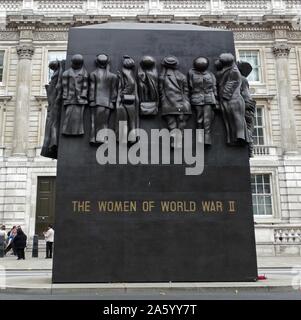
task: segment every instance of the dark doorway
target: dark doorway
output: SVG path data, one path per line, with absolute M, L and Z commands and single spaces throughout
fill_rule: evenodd
M 37 199 L 36 214 L 35 234 L 39 235 L 39 237 L 43 238 L 43 231 L 45 231 L 48 225 L 54 223 L 55 207 L 55 191 L 56 177 L 38 177 Z

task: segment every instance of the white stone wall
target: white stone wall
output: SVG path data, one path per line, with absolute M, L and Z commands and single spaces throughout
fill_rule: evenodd
M 0 88 L 0 222 L 9 226 L 20 223 L 31 237 L 34 233 L 37 186 L 37 176 L 55 176 L 57 162 L 39 157 L 44 127 L 46 104 L 44 85 L 47 78 L 47 50 L 66 50 L 68 29 L 70 26 L 121 20 L 149 22 L 192 23 L 215 27 L 233 29 L 235 37 L 236 49 L 259 50 L 262 67 L 262 83 L 251 86 L 257 103 L 264 106 L 266 144 L 261 155 L 256 155 L 251 161 L 252 173 L 270 173 L 272 177 L 273 193 L 273 217 L 255 217 L 257 249 L 260 255 L 300 255 L 299 229 L 301 230 L 301 50 L 301 31 L 299 26 L 301 1 L 281 0 L 231 1 L 224 0 L 182 1 L 144 0 L 140 1 L 72 0 L 67 1 L 33 0 L 0 1 L 0 50 L 5 50 L 5 61 L 4 80 Z M 15 135 L 18 71 L 19 57 L 15 46 L 20 44 L 34 46 L 34 53 L 30 60 L 31 80 L 27 122 L 22 124 L 28 129 L 27 148 L 24 155 L 17 157 L 13 150 Z M 293 152 L 285 153 L 286 142 L 283 138 L 287 133 L 281 115 L 285 107 L 279 98 L 278 67 L 279 61 L 274 52 L 274 48 L 279 42 L 291 47 L 286 61 L 290 79 L 290 90 L 288 98 L 292 101 L 296 142 Z M 30 15 L 24 22 L 20 13 Z
M 34 161 L 30 162 L 25 159 L 14 159 L 12 158 L 7 161 L 0 162 L 1 169 L 0 182 L 0 221 L 9 227 L 13 225 L 21 225 L 30 236 L 34 235 L 37 188 L 37 180 L 38 176 L 56 176 L 56 161 L 51 160 L 49 161 Z

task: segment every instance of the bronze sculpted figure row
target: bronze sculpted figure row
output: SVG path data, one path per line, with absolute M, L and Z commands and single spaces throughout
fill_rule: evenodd
M 61 105 L 65 107 L 65 116 L 62 123 L 62 134 L 66 135 L 75 136 L 84 134 L 84 108 L 89 105 L 91 122 L 90 143 L 105 143 L 104 138 L 97 136 L 99 130 L 108 128 L 112 112 L 116 110 L 116 118 L 117 122 L 116 131 L 121 130 L 117 135 L 123 141 L 135 142 L 137 138 L 135 133 L 139 125 L 139 117 L 156 116 L 160 112 L 169 130 L 178 129 L 183 130 L 186 126 L 187 121 L 194 109 L 196 116 L 196 127 L 204 130 L 204 142 L 207 146 L 212 144 L 212 125 L 216 111 L 220 111 L 226 128 L 226 140 L 228 144 L 237 145 L 248 143 L 250 156 L 252 156 L 253 144 L 252 134 L 254 126 L 255 101 L 251 98 L 247 77 L 252 70 L 250 64 L 246 62 L 235 63 L 235 57 L 229 53 L 223 53 L 215 63 L 215 75 L 209 69 L 209 59 L 201 56 L 195 59 L 186 77 L 179 69 L 179 60 L 173 56 L 168 56 L 163 59 L 159 74 L 156 61 L 152 56 L 142 56 L 136 72 L 135 61 L 127 55 L 123 56 L 121 69 L 116 75 L 110 71 L 110 58 L 105 54 L 97 55 L 95 63 L 96 67 L 94 71 L 89 74 L 85 68 L 83 56 L 79 54 L 74 55 L 71 60 L 71 67 L 64 72 L 64 62 L 51 62 L 49 66 L 54 72 L 50 82 L 46 87 L 48 99 L 48 110 L 44 144 L 41 154 L 56 159 L 60 126 Z M 126 125 L 119 127 L 120 120 Z

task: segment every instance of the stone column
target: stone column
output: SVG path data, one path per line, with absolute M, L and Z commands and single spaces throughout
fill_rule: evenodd
M 278 103 L 280 111 L 280 122 L 281 130 L 282 148 L 284 154 L 293 154 L 297 153 L 297 141 L 295 119 L 293 100 L 292 99 L 291 84 L 289 72 L 289 63 L 288 59 L 290 48 L 287 43 L 280 43 L 282 42 L 274 44 L 273 51 L 276 58 L 277 85 L 278 93 Z
M 16 47 L 19 58 L 17 73 L 17 91 L 15 113 L 14 118 L 15 122 L 14 127 L 13 152 L 13 155 L 18 156 L 26 155 L 28 139 L 28 119 L 30 100 L 30 96 L 31 76 L 32 78 L 31 69 L 31 63 L 32 57 L 34 53 L 34 47 L 30 44 L 23 44 Z

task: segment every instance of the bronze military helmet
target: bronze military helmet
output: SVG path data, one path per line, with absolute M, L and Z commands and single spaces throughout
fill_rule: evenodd
M 96 60 L 97 67 L 98 65 L 101 68 L 103 68 L 107 66 L 109 62 L 109 57 L 105 54 L 98 54 Z
M 148 69 L 152 68 L 154 67 L 156 62 L 154 58 L 150 56 L 143 56 L 140 62 L 141 67 Z
M 203 71 L 207 70 L 209 65 L 209 60 L 205 57 L 201 57 L 203 56 L 196 58 L 193 63 L 194 68 L 197 70 L 202 72 Z
M 232 53 L 224 53 L 220 55 L 219 60 L 221 61 L 222 65 L 226 67 L 230 66 L 234 63 L 235 59 Z
M 135 62 L 130 56 L 126 55 L 124 55 L 123 58 L 123 67 L 127 69 L 134 69 L 135 67 Z
M 71 60 L 72 66 L 74 69 L 78 69 L 82 68 L 84 61 L 84 59 L 82 55 L 80 54 L 76 54 L 72 56 Z

